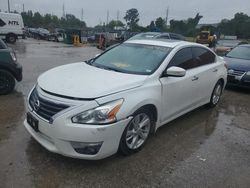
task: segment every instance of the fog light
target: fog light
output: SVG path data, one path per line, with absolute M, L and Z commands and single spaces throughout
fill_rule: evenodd
M 98 153 L 101 147 L 103 142 L 91 143 L 75 142 L 71 142 L 71 144 L 74 149 L 77 153 L 88 155 L 94 155 Z

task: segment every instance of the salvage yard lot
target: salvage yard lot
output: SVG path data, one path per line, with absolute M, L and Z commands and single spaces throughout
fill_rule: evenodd
M 16 89 L 12 94 L 0 97 L 0 187 L 250 187 L 250 181 L 250 90 L 230 88 L 226 90 L 218 106 L 212 110 L 205 107 L 197 109 L 159 129 L 149 140 L 143 150 L 136 154 L 128 157 L 116 155 L 101 161 L 89 161 L 72 159 L 48 152 L 33 139 L 26 131 L 22 125 L 25 118 L 25 101 L 30 90 L 36 82 L 37 77 L 45 71 L 56 66 L 88 59 L 101 52 L 96 47 L 85 47 L 75 48 L 64 44 L 28 39 L 19 41 L 13 47 L 16 51 L 18 60 L 23 66 L 24 80 L 16 85 Z

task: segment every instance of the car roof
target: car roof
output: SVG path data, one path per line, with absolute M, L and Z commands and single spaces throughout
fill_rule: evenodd
M 176 48 L 175 47 L 180 45 L 187 46 L 185 45 L 200 46 L 204 46 L 196 43 L 195 43 L 183 41 L 177 40 L 160 39 L 140 39 L 136 40 L 136 39 L 134 40 L 129 40 L 124 42 L 124 43 L 141 44 L 149 45 L 160 46 L 172 48 Z

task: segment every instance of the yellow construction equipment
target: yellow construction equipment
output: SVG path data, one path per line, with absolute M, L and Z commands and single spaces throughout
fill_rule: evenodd
M 73 45 L 76 47 L 81 47 L 82 45 L 80 42 L 80 40 L 79 35 L 73 35 Z

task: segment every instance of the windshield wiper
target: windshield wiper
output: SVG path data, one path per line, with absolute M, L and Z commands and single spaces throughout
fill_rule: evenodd
M 109 70 L 117 72 L 124 72 L 122 71 L 114 68 L 108 67 L 103 67 L 103 69 Z
M 90 59 L 86 61 L 84 61 L 86 64 L 91 65 L 94 63 L 94 58 L 92 59 Z

